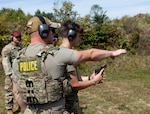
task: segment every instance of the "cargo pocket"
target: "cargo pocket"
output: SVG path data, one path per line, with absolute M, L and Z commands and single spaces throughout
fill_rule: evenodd
M 47 92 L 48 100 L 52 102 L 57 101 L 62 98 L 62 86 L 61 82 L 60 82 L 56 80 L 50 80 L 46 82 L 46 88 Z

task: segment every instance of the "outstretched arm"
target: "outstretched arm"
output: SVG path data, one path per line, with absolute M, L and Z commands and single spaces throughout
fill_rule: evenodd
M 124 49 L 119 49 L 114 51 L 110 51 L 97 49 L 90 49 L 88 50 L 78 51 L 76 52 L 77 56 L 76 54 L 76 60 L 74 64 L 75 65 L 76 65 L 83 62 L 88 61 L 96 61 L 105 59 L 109 57 L 115 57 L 120 55 L 126 53 L 126 50 Z

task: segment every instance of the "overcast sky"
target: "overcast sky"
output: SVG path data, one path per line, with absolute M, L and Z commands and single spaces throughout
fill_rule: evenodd
M 119 18 L 126 15 L 133 16 L 140 13 L 146 14 L 150 13 L 150 0 L 69 0 L 75 5 L 73 8 L 73 10 L 77 11 L 81 16 L 82 17 L 85 15 L 90 13 L 91 6 L 95 4 L 97 4 L 104 9 L 103 10 L 103 11 L 107 11 L 106 14 L 110 19 Z M 65 0 L 0 0 L 0 9 L 5 8 L 11 8 L 16 9 L 21 8 L 27 15 L 27 13 L 34 14 L 37 9 L 41 10 L 39 11 L 44 11 L 47 13 L 53 13 L 54 2 L 57 1 L 59 2 L 58 8 L 62 7 L 61 3 Z M 66 0 L 67 2 L 68 0 Z

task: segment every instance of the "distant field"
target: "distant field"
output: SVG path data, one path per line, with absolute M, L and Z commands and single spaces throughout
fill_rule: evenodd
M 107 63 L 108 67 L 107 66 L 106 72 L 107 76 L 103 83 L 88 88 L 80 91 L 79 94 L 80 104 L 82 112 L 82 114 L 150 114 L 150 57 L 137 57 L 133 56 L 128 57 L 126 56 L 123 56 L 116 58 L 113 60 L 109 59 L 102 62 L 88 62 L 85 64 L 81 64 L 80 67 L 80 71 L 79 69 L 80 74 L 87 75 L 91 74 L 94 69 L 100 64 L 102 64 Z M 5 113 L 4 104 L 4 91 L 3 87 L 4 83 L 3 82 L 4 78 L 3 74 L 3 70 L 1 70 L 0 71 L 0 90 L 1 88 L 0 95 L 0 114 L 4 114 Z M 1 69 L 1 65 L 0 68 Z

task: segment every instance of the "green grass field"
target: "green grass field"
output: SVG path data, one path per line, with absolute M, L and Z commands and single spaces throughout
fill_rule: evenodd
M 123 56 L 116 58 L 113 60 L 109 59 L 102 62 L 88 62 L 79 66 L 80 68 L 79 72 L 83 75 L 90 75 L 95 68 L 100 64 L 102 64 L 107 63 L 107 67 L 105 73 L 106 71 L 107 76 L 103 83 L 88 88 L 83 90 L 79 91 L 80 106 L 81 106 L 82 114 L 150 114 L 150 57 L 146 56 L 145 57 L 131 56 L 130 57 L 126 56 Z M 1 88 L 0 95 L 0 114 L 5 114 L 4 103 L 4 77 L 3 70 L 0 70 L 0 90 Z M 2 69 L 1 66 L 0 69 Z
M 150 71 L 140 71 L 132 74 L 131 73 L 117 74 L 118 75 L 114 74 L 116 73 L 107 75 L 108 79 L 106 79 L 103 83 L 96 86 L 91 87 L 85 90 L 83 90 L 79 92 L 81 107 L 83 107 L 83 110 L 84 114 L 150 114 Z M 136 79 L 135 77 L 136 75 Z

